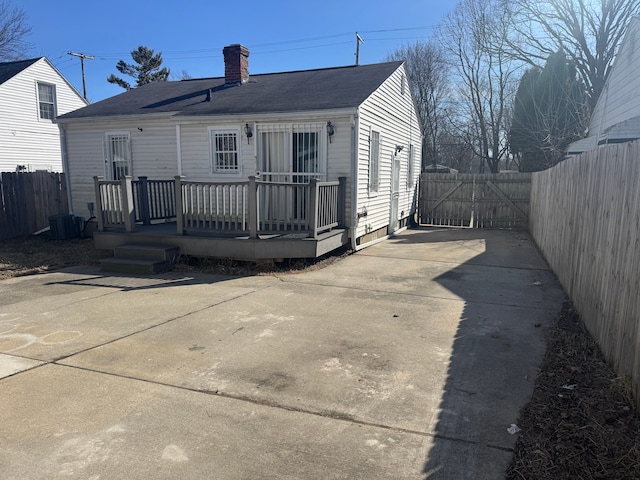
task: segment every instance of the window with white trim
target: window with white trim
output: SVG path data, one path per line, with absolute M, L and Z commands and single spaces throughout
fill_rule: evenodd
M 213 173 L 228 174 L 240 174 L 240 157 L 239 142 L 240 134 L 239 130 L 233 129 L 210 129 L 211 161 L 211 170 Z
M 105 136 L 106 142 L 107 166 L 108 171 L 106 173 L 110 180 L 119 180 L 125 176 L 131 175 L 131 144 L 129 132 L 124 131 L 122 132 L 106 132 Z
M 56 115 L 55 88 L 55 85 L 51 84 L 37 82 L 38 92 L 39 119 L 53 120 Z
M 369 168 L 369 191 L 373 193 L 378 191 L 379 185 L 379 169 L 380 147 L 380 133 L 376 131 L 372 130 L 370 136 Z
M 411 188 L 413 183 L 414 167 L 414 146 L 410 143 L 408 152 L 407 175 L 407 188 Z

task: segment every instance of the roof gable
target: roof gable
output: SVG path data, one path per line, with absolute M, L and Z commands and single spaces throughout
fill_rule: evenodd
M 212 78 L 152 83 L 131 90 L 60 117 L 62 121 L 80 118 L 126 115 L 140 115 L 158 113 L 176 114 L 185 116 L 276 113 L 357 107 L 395 71 L 401 66 L 403 62 L 388 62 L 376 64 L 267 74 L 252 75 L 247 83 L 240 85 L 226 85 L 224 78 Z
M 0 85 L 4 83 L 35 63 L 43 57 L 18 61 L 8 62 L 4 62 L 0 63 Z

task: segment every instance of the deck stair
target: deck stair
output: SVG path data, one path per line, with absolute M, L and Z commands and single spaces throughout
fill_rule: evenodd
M 170 245 L 138 244 L 125 244 L 114 247 L 114 257 L 102 259 L 100 262 L 102 271 L 114 272 L 132 274 L 152 274 L 164 272 L 172 269 L 178 254 L 178 247 Z

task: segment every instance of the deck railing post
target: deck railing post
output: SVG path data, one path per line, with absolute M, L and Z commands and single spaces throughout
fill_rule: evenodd
M 248 195 L 248 207 L 249 237 L 252 239 L 258 239 L 258 199 L 256 177 L 254 176 L 249 176 Z
M 149 197 L 148 186 L 148 176 L 138 176 L 139 184 L 139 204 L 138 206 L 140 215 L 140 219 L 144 225 L 150 225 Z
M 309 208 L 308 215 L 310 232 L 309 236 L 316 239 L 318 230 L 318 199 L 319 189 L 318 182 L 317 178 L 311 178 L 309 182 Z
M 104 178 L 100 176 L 93 176 L 94 183 L 95 199 L 95 215 L 97 220 L 98 226 L 98 231 L 104 231 L 104 222 L 102 200 L 100 188 L 100 183 Z
M 340 227 L 345 227 L 346 211 L 346 185 L 347 177 L 339 177 L 338 197 L 337 214 L 337 220 Z
M 176 217 L 177 235 L 184 235 L 184 213 L 183 204 L 182 187 L 182 183 L 185 178 L 184 176 L 175 176 L 175 211 Z
M 135 224 L 135 211 L 133 197 L 132 180 L 132 176 L 124 176 L 121 180 L 121 192 L 122 198 L 123 218 L 125 226 L 125 231 L 132 232 Z

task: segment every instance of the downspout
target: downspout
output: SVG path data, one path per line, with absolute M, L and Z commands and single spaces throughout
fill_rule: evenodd
M 358 160 L 359 124 L 359 108 L 355 114 L 351 116 L 352 142 L 351 140 L 351 165 L 352 169 L 351 174 L 351 217 L 350 228 L 351 248 L 354 253 L 357 249 L 356 239 L 358 222 L 358 201 L 358 173 L 359 169 Z
M 74 214 L 73 209 L 70 179 L 68 159 L 67 148 L 67 139 L 66 134 L 65 125 L 61 123 L 58 124 L 60 135 L 60 141 L 63 173 L 65 174 L 65 181 L 67 193 L 67 197 L 69 213 Z
M 178 176 L 182 176 L 182 167 L 181 144 L 181 128 L 180 124 L 176 124 L 176 137 L 177 159 L 177 174 Z

